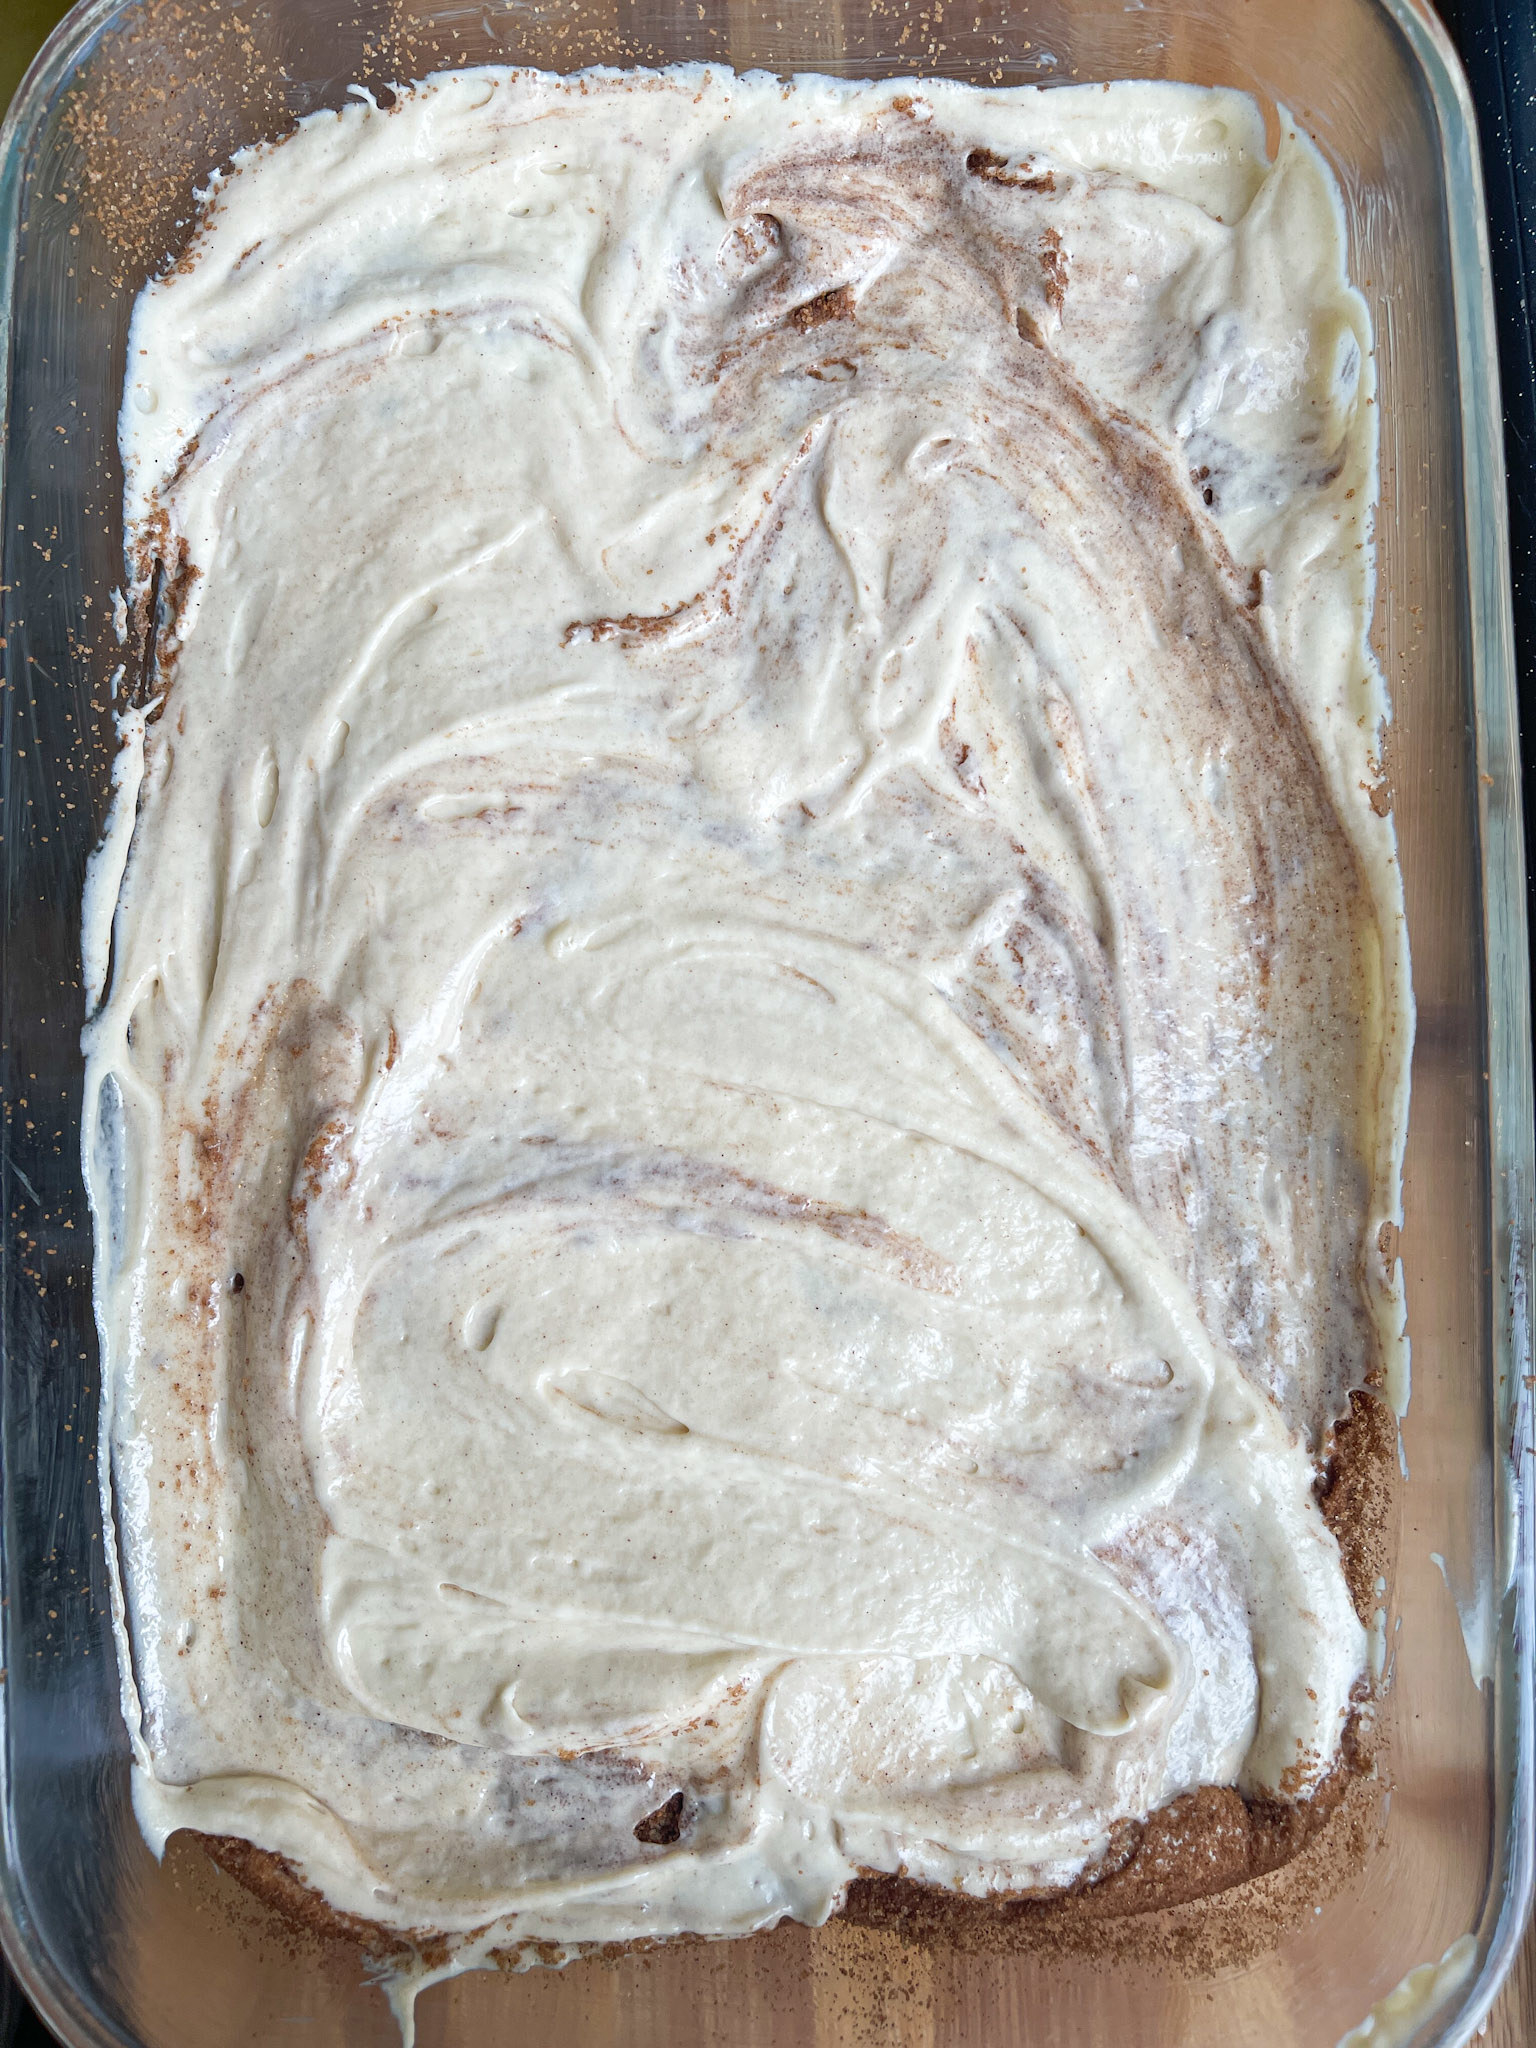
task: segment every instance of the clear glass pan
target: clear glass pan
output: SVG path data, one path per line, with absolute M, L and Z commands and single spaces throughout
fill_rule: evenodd
M 0 603 L 6 670 L 0 762 L 0 1160 L 5 1226 L 1 1242 L 0 1934 L 25 1987 L 63 2040 L 78 2044 L 391 2044 L 395 2023 L 353 1950 L 299 1939 L 185 1848 L 156 1868 L 132 1823 L 97 1495 L 90 1239 L 79 1170 L 80 884 L 110 788 L 111 593 L 122 578 L 116 416 L 131 299 L 175 242 L 194 188 L 228 152 L 346 94 L 452 63 L 720 62 L 861 76 L 917 72 L 1014 83 L 1161 75 L 1237 86 L 1289 107 L 1337 168 L 1350 214 L 1353 265 L 1377 323 L 1383 466 L 1377 642 L 1398 713 L 1391 764 L 1420 1009 L 1403 1244 L 1415 1369 L 1386 1629 L 1394 1666 L 1389 1763 L 1373 1847 L 1323 1911 L 1245 1964 L 987 1955 L 904 1947 L 894 1936 L 843 1925 L 438 1987 L 420 2005 L 423 2044 L 855 2043 L 1330 2048 L 1408 1973 L 1462 1943 L 1402 2047 L 1464 2042 L 1485 2015 L 1520 1935 L 1532 1883 L 1531 1039 L 1499 404 L 1478 159 L 1469 103 L 1451 50 L 1423 0 L 948 0 L 477 0 L 86 0 L 53 35 L 0 134 L 0 359 L 5 375 Z

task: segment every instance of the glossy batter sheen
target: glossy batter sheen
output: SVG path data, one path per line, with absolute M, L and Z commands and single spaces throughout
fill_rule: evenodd
M 1385 700 L 1367 649 L 1375 436 L 1366 314 L 1345 280 L 1338 199 L 1312 146 L 1235 95 L 1158 84 L 1039 92 L 739 78 L 719 69 L 557 79 L 478 70 L 313 119 L 218 182 L 189 257 L 138 302 L 122 423 L 138 597 L 175 590 L 152 705 L 125 714 L 118 805 L 86 906 L 92 995 L 88 1137 L 138 1810 L 153 1843 L 180 1825 L 248 1835 L 350 1913 L 456 1937 L 455 1968 L 501 1950 L 823 1919 L 859 1867 L 985 1893 L 1062 1883 L 1101 1855 L 1110 1827 L 1203 1782 L 1303 1797 L 1334 1761 L 1367 1650 L 1311 1486 L 1324 1429 L 1400 1325 L 1391 1264 L 1408 1014 L 1397 870 L 1376 758 Z

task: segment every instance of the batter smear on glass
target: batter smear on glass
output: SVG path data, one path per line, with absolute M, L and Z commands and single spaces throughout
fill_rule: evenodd
M 1313 1484 L 1350 1390 L 1391 1378 L 1401 1318 L 1395 1250 L 1410 1008 L 1377 670 L 1367 650 L 1376 444 L 1367 315 L 1346 279 L 1338 195 L 1312 145 L 1238 95 L 1165 85 L 998 91 L 745 77 L 716 68 L 579 76 L 469 71 L 307 121 L 215 182 L 190 251 L 137 303 L 122 424 L 142 688 L 124 713 L 116 808 L 87 902 L 90 1172 L 136 1810 L 154 1845 L 182 1826 L 254 1843 L 337 1910 L 431 1944 L 432 1968 L 828 1916 L 862 1873 L 993 1899 L 1091 1880 L 1121 1830 L 1201 1786 L 1303 1807 L 1338 1769 L 1368 1698 L 1367 1639 Z

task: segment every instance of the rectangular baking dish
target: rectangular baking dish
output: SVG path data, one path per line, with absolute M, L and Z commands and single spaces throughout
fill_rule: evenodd
M 97 1357 L 90 1310 L 90 1234 L 80 1179 L 79 903 L 112 772 L 111 675 L 135 654 L 113 632 L 113 593 L 122 580 L 116 413 L 135 291 L 183 235 L 195 187 L 239 145 L 338 102 L 450 63 L 722 62 L 853 75 L 1043 83 L 1165 75 L 1255 91 L 1313 134 L 1341 178 L 1353 269 L 1373 309 L 1383 456 L 1376 642 L 1397 706 L 1389 771 L 1402 850 L 1419 1016 L 1402 1251 L 1409 1294 L 1414 1397 L 1405 1427 L 1395 1572 L 1381 1591 L 1390 1750 L 1366 1858 L 1335 1897 L 1247 1963 L 1231 1940 L 1231 1909 L 1181 1917 L 1197 1938 L 1135 1955 L 1019 1958 L 904 1947 L 894 1936 L 835 1924 L 558 1972 L 468 1977 L 423 1998 L 423 2044 L 1179 2044 L 1179 2048 L 1331 2048 L 1414 1971 L 1390 2035 L 1403 2048 L 1464 2042 L 1485 2015 L 1518 1941 L 1533 1881 L 1529 1319 L 1533 1128 L 1516 706 L 1508 596 L 1500 417 L 1481 187 L 1470 106 L 1436 21 L 1420 0 L 86 0 L 43 51 L 0 134 L 0 366 L 3 366 L 3 753 L 0 753 L 0 1934 L 25 1988 L 66 2043 L 389 2044 L 399 2036 L 382 1994 L 352 1949 L 294 1936 L 198 1855 L 174 1845 L 162 1868 L 144 1851 L 130 1809 L 95 1464 Z M 1215 1969 L 1202 1962 L 1198 1926 L 1226 1928 Z

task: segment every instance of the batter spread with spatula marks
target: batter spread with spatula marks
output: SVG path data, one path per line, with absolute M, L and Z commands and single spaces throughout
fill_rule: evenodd
M 574 77 L 472 70 L 307 121 L 215 182 L 187 256 L 138 301 L 122 421 L 135 598 L 158 643 L 124 727 L 117 808 L 87 902 L 89 1157 L 137 1811 L 154 1844 L 181 1826 L 256 1843 L 344 1914 L 438 1937 L 437 1962 L 825 1918 L 860 1871 L 991 1897 L 1091 1876 L 1116 1828 L 1201 1785 L 1302 1802 L 1328 1777 L 1366 1692 L 1367 1641 L 1313 1487 L 1330 1423 L 1392 1361 L 1409 1007 L 1398 875 L 1378 758 L 1386 701 L 1368 649 L 1375 456 L 1368 321 L 1346 278 L 1338 196 L 1312 145 L 1235 94 L 1164 85 L 997 91 L 680 71 Z

